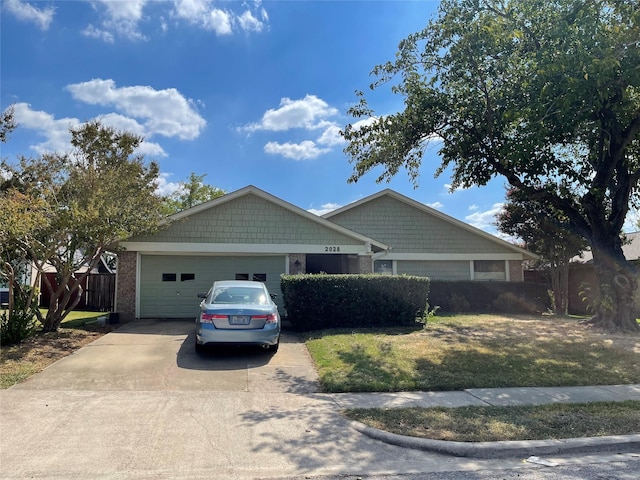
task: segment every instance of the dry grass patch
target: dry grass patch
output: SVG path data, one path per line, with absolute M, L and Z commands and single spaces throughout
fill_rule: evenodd
M 372 427 L 402 435 L 439 440 L 469 442 L 555 439 L 635 434 L 640 432 L 640 401 L 627 401 L 625 402 L 607 402 L 583 404 L 557 404 L 541 406 L 433 408 L 381 409 L 355 409 L 344 412 L 347 417 L 364 423 Z
M 512 317 L 492 315 L 460 315 L 434 318 L 422 329 L 382 329 L 334 330 L 315 332 L 308 335 L 307 345 L 316 363 L 324 389 L 329 392 L 439 390 L 460 390 L 468 388 L 488 388 L 534 386 L 573 386 L 640 383 L 640 335 L 605 333 L 581 324 L 576 319 L 559 319 L 555 317 Z

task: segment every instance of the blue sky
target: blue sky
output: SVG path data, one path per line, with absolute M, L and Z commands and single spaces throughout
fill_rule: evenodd
M 146 137 L 140 151 L 161 165 L 160 192 L 169 193 L 192 172 L 206 175 L 205 182 L 230 192 L 251 184 L 300 207 L 318 213 L 342 206 L 388 187 L 493 234 L 496 230 L 492 223 L 504 197 L 504 182 L 498 178 L 486 187 L 449 192 L 447 174 L 433 179 L 438 164 L 437 145 L 425 157 L 417 190 L 402 171 L 390 183 L 376 184 L 377 172 L 369 173 L 356 184 L 346 184 L 352 170 L 338 131 L 351 121 L 345 111 L 356 102 L 355 90 L 368 90 L 373 66 L 393 59 L 400 39 L 423 28 L 437 8 L 437 1 L 284 1 L 140 0 L 46 1 L 2 0 L 1 11 L 1 109 L 14 104 L 19 128 L 1 150 L 5 158 L 69 149 L 68 127 L 96 118 L 116 128 L 128 130 Z M 403 99 L 383 88 L 366 96 L 378 114 L 400 111 Z

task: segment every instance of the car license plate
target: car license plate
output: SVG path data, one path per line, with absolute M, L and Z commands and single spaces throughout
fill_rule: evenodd
M 249 325 L 250 323 L 251 317 L 247 315 L 234 315 L 230 317 L 230 324 L 233 325 Z

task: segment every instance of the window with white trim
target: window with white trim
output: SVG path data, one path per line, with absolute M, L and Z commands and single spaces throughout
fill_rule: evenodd
M 474 268 L 474 279 L 481 281 L 506 281 L 506 268 L 504 260 L 473 260 Z
M 374 260 L 374 273 L 378 274 L 393 275 L 393 260 Z

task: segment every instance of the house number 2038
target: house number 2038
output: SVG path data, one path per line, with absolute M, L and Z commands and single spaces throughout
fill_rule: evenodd
M 338 246 L 325 246 L 325 252 L 340 252 L 340 247 Z

